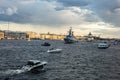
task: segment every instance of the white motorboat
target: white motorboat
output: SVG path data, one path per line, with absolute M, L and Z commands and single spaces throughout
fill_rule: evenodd
M 59 53 L 63 50 L 61 49 L 52 49 L 54 48 L 50 49 L 46 52 L 51 53 Z
M 42 62 L 38 60 L 29 60 L 26 65 L 22 67 L 23 70 L 33 72 L 39 72 L 43 70 L 44 70 L 44 66 L 48 63 L 46 61 L 42 61 Z
M 98 46 L 99 49 L 108 49 L 106 48 L 110 47 L 110 45 L 106 43 L 99 43 Z

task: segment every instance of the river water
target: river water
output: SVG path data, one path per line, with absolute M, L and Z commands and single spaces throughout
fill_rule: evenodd
M 80 41 L 78 43 L 72 44 L 64 44 L 64 41 L 50 40 L 44 40 L 51 44 L 52 45 L 48 47 L 42 46 L 40 45 L 45 41 L 43 40 L 35 40 L 31 41 L 17 40 L 1 40 L 0 43 L 0 80 L 4 80 L 8 78 L 8 80 L 120 80 L 120 45 L 113 45 L 107 49 L 98 49 L 97 46 L 97 41 L 92 42 Z M 45 71 L 41 72 L 42 73 L 35 74 L 28 72 L 25 71 L 21 69 L 26 63 L 29 60 L 36 60 L 47 61 L 48 63 L 45 67 Z M 64 50 L 60 53 L 47 53 L 46 51 L 51 48 L 60 48 Z

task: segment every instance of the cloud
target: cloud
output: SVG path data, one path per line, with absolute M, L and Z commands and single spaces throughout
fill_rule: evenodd
M 85 0 L 57 0 L 57 2 L 59 2 L 63 4 L 63 5 L 68 7 L 75 6 L 79 6 L 77 7 L 84 6 L 88 5 L 88 2 Z
M 83 9 L 86 9 L 90 11 L 90 10 L 94 12 L 93 14 L 87 15 L 83 17 L 86 17 L 86 20 L 91 22 L 92 21 L 96 21 L 100 20 L 107 23 L 114 25 L 117 27 L 120 27 L 120 22 L 119 24 L 120 18 L 120 0 L 98 0 L 100 1 L 96 0 L 56 0 L 59 2 L 64 5 L 64 7 L 72 7 L 74 6 L 79 7 Z M 64 9 L 66 8 L 62 8 Z M 96 18 L 98 19 L 95 19 Z
M 114 25 L 117 27 L 120 27 L 120 22 L 119 24 L 120 18 L 119 10 L 120 6 L 120 0 L 105 0 L 95 1 L 91 0 L 89 5 L 90 9 L 96 13 L 103 21 Z
M 10 0 L 1 0 L 1 3 L 0 3 L 0 15 L 12 15 L 17 13 L 17 7 L 14 5 L 14 3 L 11 3 L 12 2 L 12 0 L 10 1 Z M 12 5 L 13 4 L 13 5 Z
M 10 8 L 8 6 L 8 8 L 0 11 L 0 14 L 11 15 L 18 13 L 17 12 L 17 8 L 16 7 Z
M 76 26 L 84 24 L 81 28 L 82 29 L 87 31 L 88 29 L 93 28 L 91 29 L 95 32 L 96 29 L 100 30 L 98 32 L 102 31 L 101 32 L 105 33 L 103 30 L 98 28 L 104 25 L 106 27 L 101 27 L 103 28 L 108 27 L 112 25 L 112 27 L 119 27 L 120 25 L 120 0 L 95 0 L 97 1 L 93 0 L 1 0 L 0 5 L 0 21 L 8 21 L 20 24 L 26 24 L 37 25 L 37 27 L 45 26 L 52 27 L 56 27 L 56 28 L 60 26 L 67 26 L 76 25 Z M 95 24 L 100 22 L 104 22 L 105 23 L 101 25 L 97 24 L 97 25 Z M 91 27 L 94 26 L 94 28 Z M 110 29 L 109 31 L 111 32 Z M 107 25 L 108 24 L 110 25 Z
M 0 5 L 1 9 L 0 10 L 0 18 L 1 16 L 0 20 L 3 21 L 8 21 L 8 20 L 12 22 L 23 24 L 31 24 L 40 25 L 55 26 L 68 25 L 75 24 L 79 24 L 84 21 L 84 20 L 88 18 L 84 16 L 90 16 L 92 17 L 89 17 L 88 21 L 96 21 L 92 18 L 91 20 L 90 18 L 95 16 L 92 16 L 93 13 L 92 11 L 78 7 L 76 7 L 80 5 L 78 4 L 80 3 L 81 6 L 85 5 L 85 3 L 82 3 L 83 1 L 78 3 L 77 4 L 77 0 L 73 1 L 73 2 L 66 0 L 67 1 L 61 0 L 57 2 L 55 1 L 57 0 L 50 1 L 52 0 L 10 0 L 12 1 L 6 0 L 2 0 L 1 3 L 6 5 Z M 8 3 L 9 2 L 12 4 L 7 5 Z M 72 6 L 71 6 L 67 4 L 72 4 Z M 67 7 L 65 6 L 66 4 L 67 6 Z M 63 2 L 64 4 L 61 3 Z

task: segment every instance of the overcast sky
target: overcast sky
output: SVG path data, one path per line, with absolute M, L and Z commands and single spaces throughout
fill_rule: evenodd
M 91 32 L 95 35 L 100 35 L 104 37 L 119 37 L 120 39 L 120 0 L 0 0 L 0 29 L 4 30 L 7 29 L 7 24 L 9 20 L 9 22 L 10 30 L 21 31 L 32 31 L 40 33 L 48 33 L 46 32 L 61 34 L 66 34 L 69 27 L 72 27 L 75 35 L 85 35 Z

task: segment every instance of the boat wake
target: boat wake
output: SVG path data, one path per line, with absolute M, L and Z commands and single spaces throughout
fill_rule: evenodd
M 12 70 L 0 71 L 0 76 L 13 75 L 23 73 L 27 72 L 27 70 L 21 69 L 15 69 L 17 70 Z

